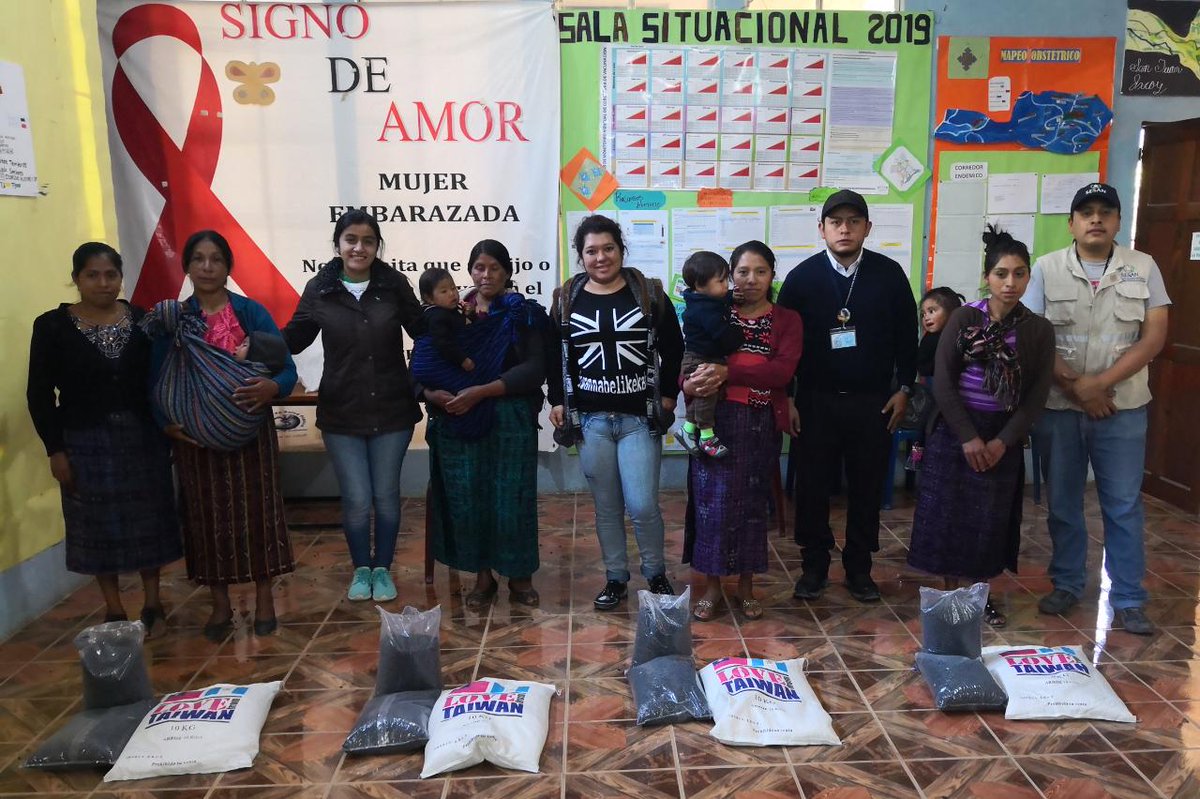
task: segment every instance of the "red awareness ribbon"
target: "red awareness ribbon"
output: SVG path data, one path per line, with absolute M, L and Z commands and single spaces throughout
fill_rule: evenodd
M 179 297 L 184 275 L 180 251 L 188 236 L 200 229 L 215 229 L 227 239 L 234 254 L 237 284 L 250 296 L 264 305 L 281 327 L 289 320 L 299 301 L 296 291 L 211 189 L 221 149 L 222 127 L 220 88 L 203 52 L 199 32 L 193 20 L 182 10 L 168 5 L 153 4 L 134 7 L 122 15 L 113 29 L 113 49 L 118 60 L 111 89 L 113 114 L 118 133 L 133 162 L 166 201 L 152 235 L 132 299 L 138 306 L 149 307 L 159 300 Z M 155 36 L 169 36 L 192 48 L 202 58 L 199 83 L 182 150 L 174 143 L 128 78 L 119 60 L 132 45 Z

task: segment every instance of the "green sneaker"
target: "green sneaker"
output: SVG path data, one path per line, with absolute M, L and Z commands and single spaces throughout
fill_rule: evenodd
M 372 595 L 372 576 L 370 567 L 357 567 L 354 571 L 352 581 L 347 593 L 348 599 L 352 601 L 363 601 L 370 600 Z
M 397 592 L 388 568 L 380 567 L 375 567 L 371 573 L 371 589 L 373 597 L 376 601 L 390 601 L 396 599 Z

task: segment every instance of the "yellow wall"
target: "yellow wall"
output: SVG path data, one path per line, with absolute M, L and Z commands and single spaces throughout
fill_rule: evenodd
M 94 0 L 23 0 L 4 3 L 0 16 L 0 60 L 21 64 L 24 70 L 38 177 L 46 195 L 33 198 L 0 196 L 0 239 L 3 243 L 3 283 L 0 292 L 0 430 L 0 570 L 6 569 L 53 545 L 62 538 L 63 527 L 57 487 L 50 475 L 44 450 L 32 427 L 25 405 L 29 336 L 33 319 L 42 312 L 77 297 L 70 280 L 70 256 L 77 244 L 90 239 L 117 245 L 117 237 Z

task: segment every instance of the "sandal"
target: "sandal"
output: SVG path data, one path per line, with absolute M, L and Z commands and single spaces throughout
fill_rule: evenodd
M 482 590 L 474 589 L 468 593 L 465 599 L 466 607 L 471 610 L 478 611 L 482 610 L 488 606 L 498 593 L 498 582 L 493 582 L 489 589 Z
M 699 599 L 692 612 L 693 618 L 701 622 L 706 622 L 712 620 L 716 614 L 716 606 L 713 600 L 706 599 Z
M 540 595 L 532 586 L 527 589 L 517 589 L 512 587 L 510 582 L 510 591 L 509 598 L 511 602 L 528 607 L 534 608 L 538 607 L 540 600 Z
M 757 600 L 752 598 L 746 599 L 734 598 L 743 617 L 747 620 L 751 621 L 759 619 L 763 616 L 763 609 L 761 603 Z
M 1008 622 L 1007 617 L 994 606 L 990 600 L 986 604 L 984 610 L 984 621 L 990 626 L 994 628 L 1002 628 L 1006 626 Z

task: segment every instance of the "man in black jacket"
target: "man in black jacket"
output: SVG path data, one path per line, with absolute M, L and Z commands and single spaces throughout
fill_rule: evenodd
M 802 547 L 802 574 L 795 587 L 795 598 L 818 599 L 827 585 L 834 539 L 828 519 L 832 472 L 840 461 L 845 463 L 848 503 L 845 545 L 842 550 L 845 584 L 852 596 L 863 602 L 879 601 L 880 593 L 871 576 L 871 553 L 878 550 L 879 510 L 890 447 L 890 435 L 904 414 L 915 373 L 917 321 L 915 300 L 907 277 L 898 262 L 862 247 L 871 229 L 866 201 L 854 191 L 842 190 L 830 196 L 824 204 L 818 226 L 827 249 L 802 262 L 786 277 L 777 302 L 800 313 L 804 323 L 804 352 L 797 371 L 796 405 L 800 421 L 796 540 Z

